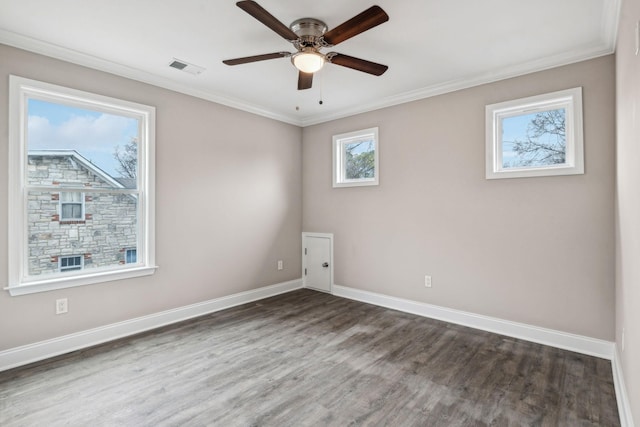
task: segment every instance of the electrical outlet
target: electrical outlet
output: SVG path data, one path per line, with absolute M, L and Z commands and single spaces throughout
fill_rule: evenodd
M 63 298 L 61 299 L 57 299 L 56 302 L 56 313 L 57 315 L 67 313 L 68 311 L 68 302 L 67 298 Z
M 430 288 L 432 287 L 432 279 L 430 275 L 425 275 L 425 281 L 424 283 L 425 287 Z
M 283 270 L 283 262 L 282 260 L 278 260 L 277 263 L 277 270 Z

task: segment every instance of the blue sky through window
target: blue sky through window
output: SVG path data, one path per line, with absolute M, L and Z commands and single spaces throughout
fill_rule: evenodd
M 122 150 L 125 144 L 138 137 L 138 123 L 137 119 L 54 103 L 33 99 L 28 99 L 28 150 L 51 149 L 73 149 L 102 169 L 113 177 L 118 177 L 122 174 L 117 172 L 118 163 L 113 156 L 117 145 Z
M 502 137 L 501 141 L 502 145 L 502 163 L 504 168 L 526 166 L 547 166 L 552 163 L 548 161 L 534 161 L 530 164 L 525 163 L 526 158 L 520 155 L 514 151 L 514 143 L 518 141 L 522 142 L 527 140 L 529 125 L 539 112 L 528 113 L 509 117 L 504 117 L 501 121 Z M 543 144 L 551 146 L 559 144 L 564 146 L 565 140 L 560 141 L 555 135 L 549 134 L 544 134 L 535 139 L 535 140 Z
M 356 155 L 361 154 L 365 152 L 374 151 L 373 140 L 369 139 L 367 140 L 359 140 L 355 142 L 352 142 L 345 144 L 345 149 L 351 149 L 351 154 Z

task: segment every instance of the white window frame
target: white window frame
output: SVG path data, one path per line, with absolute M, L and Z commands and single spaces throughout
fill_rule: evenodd
M 144 105 L 11 75 L 10 81 L 9 124 L 9 168 L 8 286 L 4 288 L 13 296 L 150 275 L 155 272 L 155 158 L 155 107 Z M 28 267 L 27 180 L 26 174 L 28 161 L 27 144 L 27 105 L 30 98 L 136 118 L 139 124 L 138 177 L 137 190 L 117 189 L 118 192 L 135 194 L 138 199 L 138 210 L 137 263 L 133 264 L 77 271 L 72 275 L 50 274 L 28 276 Z
M 379 185 L 379 149 L 380 147 L 378 133 L 378 127 L 374 127 L 333 136 L 333 188 L 343 187 L 366 186 Z M 365 139 L 373 139 L 374 145 L 374 149 L 375 169 L 373 178 L 351 179 L 346 179 L 345 149 L 346 145 Z
M 486 179 L 492 179 L 584 174 L 584 164 L 582 98 L 582 87 L 570 89 L 519 99 L 493 104 L 486 106 Z M 566 146 L 565 163 L 556 165 L 512 168 L 504 168 L 502 154 L 502 119 L 561 108 L 565 109 Z
M 62 221 L 85 221 L 85 194 L 81 192 L 73 191 L 60 191 L 59 196 L 59 219 L 62 223 Z M 80 199 L 81 211 L 80 218 L 69 218 L 63 216 L 63 205 L 68 204 L 79 204 L 74 202 L 63 201 L 63 193 L 75 193 L 80 194 Z
M 68 255 L 64 256 L 59 256 L 58 261 L 58 268 L 59 272 L 63 272 L 80 271 L 84 269 L 84 256 L 82 255 Z M 63 259 L 67 259 L 70 258 L 79 258 L 80 262 L 79 269 L 74 267 L 70 268 L 66 268 L 62 266 L 62 261 Z

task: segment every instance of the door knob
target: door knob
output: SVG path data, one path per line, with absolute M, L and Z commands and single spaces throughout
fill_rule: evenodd
M 322 267 L 326 267 L 325 268 L 329 266 L 328 262 L 324 262 L 322 265 Z

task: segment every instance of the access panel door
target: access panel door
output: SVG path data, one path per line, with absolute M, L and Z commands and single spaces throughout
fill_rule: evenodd
M 332 235 L 310 234 L 303 234 L 303 263 L 304 285 L 307 287 L 327 292 L 331 292 L 332 278 Z

